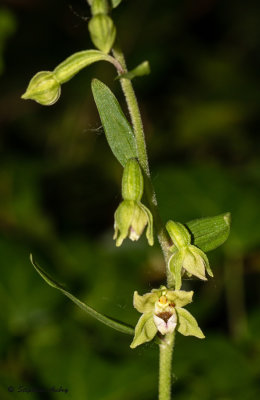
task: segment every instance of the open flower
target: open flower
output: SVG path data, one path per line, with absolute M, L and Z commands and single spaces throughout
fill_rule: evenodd
M 212 278 L 213 274 L 210 267 L 208 259 L 205 253 L 197 247 L 191 244 L 191 237 L 188 231 L 185 226 L 180 223 L 172 221 L 167 221 L 166 228 L 173 242 L 172 251 L 172 255 L 169 260 L 167 268 L 172 275 L 175 283 L 175 287 L 178 291 L 181 287 L 182 281 L 182 276 L 185 272 L 189 276 L 193 275 L 203 280 L 207 280 L 206 271 Z
M 134 348 L 141 344 L 152 340 L 158 332 L 162 335 L 173 332 L 175 329 L 182 334 L 186 336 L 190 334 L 199 338 L 205 338 L 194 317 L 186 310 L 182 307 L 192 302 L 193 291 L 168 290 L 165 286 L 162 286 L 158 289 L 153 289 L 151 292 L 141 296 L 136 292 L 134 292 L 134 307 L 142 314 L 135 328 L 135 335 L 130 347 Z

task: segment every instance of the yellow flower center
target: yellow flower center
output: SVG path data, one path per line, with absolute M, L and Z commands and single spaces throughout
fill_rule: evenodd
M 163 297 L 162 295 L 159 299 L 159 302 L 162 304 L 166 304 L 168 300 L 167 301 L 167 297 L 163 295 Z

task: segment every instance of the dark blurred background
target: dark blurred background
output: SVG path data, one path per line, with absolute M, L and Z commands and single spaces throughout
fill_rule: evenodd
M 121 167 L 113 157 L 106 142 L 90 90 L 90 80 L 95 76 L 110 86 L 127 112 L 113 67 L 105 63 L 98 63 L 81 72 L 63 87 L 61 99 L 53 107 L 44 107 L 32 102 L 19 99 L 31 78 L 37 71 L 54 69 L 57 64 L 76 51 L 92 47 L 86 27 L 90 12 L 85 0 L 2 0 L 0 8 L 0 144 L 1 158 L 0 181 L 0 257 L 1 261 L 0 306 L 0 398 L 4 400 L 27 398 L 31 400 L 81 399 L 116 400 L 154 400 L 157 396 L 157 345 L 149 344 L 131 351 L 129 347 L 131 338 L 111 330 L 85 315 L 60 293 L 46 285 L 29 263 L 29 252 L 33 253 L 39 263 L 81 299 L 105 314 L 135 324 L 139 316 L 132 306 L 133 290 L 144 293 L 164 282 L 164 265 L 158 246 L 149 249 L 144 238 L 135 244 L 125 241 L 121 248 L 116 249 L 113 242 L 113 214 L 120 200 Z M 215 278 L 206 283 L 193 280 L 185 282 L 185 290 L 195 290 L 194 302 L 189 308 L 206 334 L 206 341 L 177 335 L 173 364 L 174 376 L 174 400 L 255 400 L 260 398 L 260 336 L 259 289 L 260 253 L 259 249 L 260 227 L 259 197 L 260 191 L 259 129 L 260 1 L 174 0 L 124 0 L 113 14 L 130 69 L 146 59 L 151 63 L 151 75 L 134 81 L 143 116 L 151 164 L 152 175 L 164 221 L 170 218 L 183 222 L 196 218 L 232 211 L 232 232 L 226 244 L 209 255 Z M 69 393 L 17 393 L 20 384 L 25 388 L 67 388 Z M 15 392 L 7 392 L 10 385 Z

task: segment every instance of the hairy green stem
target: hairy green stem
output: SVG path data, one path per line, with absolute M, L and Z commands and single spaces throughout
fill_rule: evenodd
M 171 385 L 172 381 L 171 377 L 172 371 L 172 357 L 174 345 L 175 336 L 175 332 L 165 335 L 161 342 L 159 346 L 160 350 L 159 371 L 159 400 L 171 400 Z
M 166 264 L 166 266 L 169 258 L 169 248 L 170 240 L 160 216 L 156 196 L 151 179 L 145 139 L 143 125 L 139 107 L 133 87 L 131 80 L 123 77 L 120 82 L 126 100 L 132 123 L 135 135 L 137 147 L 138 159 L 145 174 L 145 192 L 150 211 L 152 212 L 154 220 L 154 224 L 157 234 L 157 236 L 163 252 Z M 127 72 L 126 62 L 123 53 L 117 45 L 113 50 L 114 58 L 120 63 L 124 70 L 124 72 Z
M 131 80 L 123 78 L 120 81 L 123 92 L 125 96 L 135 135 L 137 147 L 138 158 L 145 175 L 145 193 L 150 210 L 153 214 L 155 230 L 156 230 L 158 239 L 162 249 L 166 265 L 167 266 L 170 255 L 169 248 L 170 244 L 170 239 L 165 228 L 160 216 L 155 191 L 151 179 L 143 126 L 140 111 L 136 97 Z M 160 349 L 159 387 L 159 400 L 171 400 L 171 385 L 172 363 L 172 357 L 175 333 L 169 333 L 161 340 Z M 127 72 L 126 62 L 123 54 L 119 47 L 115 47 L 113 50 L 113 54 L 116 60 L 120 63 L 124 70 L 124 72 Z M 168 285 L 174 286 L 172 282 L 170 282 L 168 271 L 166 271 Z

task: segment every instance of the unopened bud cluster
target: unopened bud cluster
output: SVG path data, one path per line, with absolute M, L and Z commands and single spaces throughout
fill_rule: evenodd
M 107 0 L 93 0 L 91 6 L 92 17 L 89 22 L 88 27 L 93 44 L 101 51 L 107 54 L 109 53 L 114 43 L 116 36 L 116 29 L 112 19 L 107 15 L 109 11 L 109 6 Z
M 115 221 L 114 226 L 115 230 L 114 239 L 116 239 L 116 246 L 120 246 L 125 238 L 128 237 L 133 241 L 138 240 L 147 225 L 146 236 L 149 244 L 152 246 L 154 242 L 153 237 L 153 218 L 149 209 L 140 202 L 143 194 L 143 178 L 141 169 L 137 160 L 133 158 L 128 160 L 124 169 L 122 181 L 122 194 L 123 200 L 120 204 L 115 213 Z
M 176 290 L 180 290 L 182 283 L 182 277 L 185 272 L 189 277 L 193 275 L 203 280 L 207 280 L 206 275 L 206 270 L 210 277 L 213 276 L 208 259 L 205 253 L 197 247 L 191 244 L 191 237 L 189 232 L 185 226 L 180 223 L 172 221 L 168 221 L 166 225 L 167 230 L 173 243 L 171 248 L 172 254 L 168 263 L 168 272 L 172 282 L 174 283 Z

